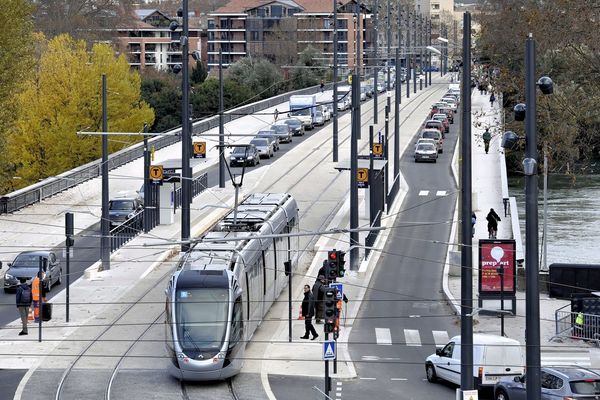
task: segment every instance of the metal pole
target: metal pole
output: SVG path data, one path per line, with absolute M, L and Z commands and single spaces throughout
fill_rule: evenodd
M 440 71 L 440 75 L 442 78 L 444 74 L 443 69 L 444 50 L 444 46 L 443 43 L 440 47 L 441 52 L 440 57 L 440 65 L 439 67 Z M 441 37 L 446 37 L 444 36 L 443 35 L 443 26 L 444 26 L 441 22 L 440 24 L 440 28 L 439 32 Z M 464 37 L 463 39 L 463 45 L 464 43 Z M 464 54 L 464 48 L 463 50 L 463 56 Z M 463 61 L 463 66 L 464 64 L 464 59 Z
M 360 52 L 362 44 L 361 35 L 361 16 L 360 3 L 357 2 L 355 5 L 355 11 L 357 20 L 356 41 L 356 56 L 355 71 L 357 82 L 357 90 L 356 94 L 357 96 L 356 107 L 357 111 L 355 116 L 356 120 L 356 140 L 361 140 L 361 129 L 360 114 L 361 110 L 360 97 L 360 80 L 362 63 L 361 60 L 361 52 Z M 358 208 L 358 201 L 356 205 Z M 357 222 L 358 225 L 358 219 Z
M 444 74 L 447 74 L 448 70 L 448 42 L 444 42 L 444 60 L 443 58 L 444 66 Z M 444 37 L 447 38 L 448 34 L 448 29 L 446 25 L 444 25 Z
M 401 80 L 399 79 L 401 76 L 400 72 L 401 66 L 401 62 L 399 56 L 399 50 L 402 43 L 402 5 L 398 3 L 398 15 L 397 19 L 398 35 L 398 45 L 396 51 L 396 65 L 395 96 L 395 100 L 397 104 L 401 104 Z
M 406 99 L 410 98 L 410 79 L 412 72 L 412 67 L 410 49 L 411 44 L 410 35 L 410 18 L 411 12 L 409 11 L 407 12 L 406 27 L 406 44 L 405 48 L 406 60 Z
M 337 0 L 333 0 L 334 18 L 334 36 L 333 40 L 334 45 L 333 62 L 333 136 L 332 140 L 333 144 L 333 149 L 332 153 L 333 157 L 333 162 L 338 162 L 338 98 L 337 100 L 338 93 L 337 89 L 338 81 L 338 38 L 337 31 L 338 27 L 337 12 Z
M 43 257 L 41 256 L 39 257 L 38 286 L 39 295 L 38 302 L 38 342 L 42 342 L 42 324 L 43 296 Z M 104 134 L 103 137 L 107 137 Z
M 109 184 L 108 151 L 108 135 L 102 134 L 102 163 L 101 167 L 102 179 L 102 208 L 101 213 L 102 217 L 101 222 L 101 263 L 100 270 L 110 270 L 110 236 L 109 205 Z M 106 74 L 102 74 L 102 132 L 108 132 L 107 102 L 107 82 Z
M 384 187 L 385 204 L 387 204 L 387 196 L 389 192 L 389 145 L 388 147 L 389 139 L 389 117 L 390 107 L 386 104 L 385 111 L 385 118 L 384 133 L 385 131 L 384 140 L 384 157 L 387 162 L 386 163 L 384 169 L 385 174 Z
M 65 214 L 65 230 L 66 236 L 65 244 L 66 250 L 66 322 L 69 323 L 70 308 L 69 310 L 70 302 L 70 254 L 71 242 L 73 234 L 74 226 L 73 215 L 70 211 Z
M 293 271 L 291 266 L 291 262 L 289 259 L 288 261 L 290 264 L 288 279 L 288 334 L 288 342 L 291 343 L 292 341 L 292 287 L 293 289 L 292 283 L 292 279 Z
M 432 61 L 432 55 L 430 51 L 428 56 L 429 70 L 428 75 L 429 85 L 433 84 L 432 83 L 432 70 L 431 65 L 432 67 L 431 59 Z M 428 26 L 428 45 L 431 46 L 432 44 L 432 23 L 431 19 L 429 19 Z
M 219 48 L 219 150 L 224 152 L 224 121 L 223 117 L 224 105 L 224 96 L 223 79 L 222 48 Z M 219 157 L 219 187 L 224 189 L 225 185 L 225 157 Z
M 499 271 L 499 272 L 501 280 L 501 316 L 500 314 L 501 320 L 501 336 L 505 336 L 504 311 L 504 266 L 500 264 Z
M 426 51 L 421 54 L 424 54 L 425 60 L 426 70 L 424 74 L 425 78 L 425 89 L 429 86 L 427 77 L 430 71 L 429 59 L 430 51 Z M 423 31 L 422 31 L 425 36 L 424 41 L 427 45 L 429 45 L 428 38 L 428 19 L 429 18 L 425 17 L 425 22 L 423 27 Z
M 390 59 L 391 49 L 391 15 L 390 0 L 387 0 L 387 27 L 386 34 L 387 50 L 386 54 L 387 76 L 387 80 L 386 89 L 388 93 L 386 93 L 387 101 L 387 106 L 389 109 L 391 98 L 388 96 L 391 89 L 390 71 L 391 72 L 390 68 L 390 64 L 391 58 Z
M 413 69 L 412 67 L 413 75 L 413 91 L 416 95 L 417 90 L 417 86 L 416 77 L 417 79 L 416 70 L 416 52 L 409 49 L 410 53 L 414 53 L 414 57 L 412 58 L 413 62 Z M 413 23 L 413 46 L 417 47 L 417 20 L 418 16 L 415 12 Z
M 189 106 L 189 64 L 188 60 L 189 48 L 189 23 L 188 0 L 183 0 L 183 32 L 180 40 L 182 45 L 182 146 L 182 155 L 181 186 L 182 190 L 181 207 L 181 240 L 183 243 L 180 249 L 185 252 L 190 248 L 189 243 L 185 243 L 190 239 L 190 214 L 191 192 L 191 173 L 190 166 L 191 140 Z
M 400 66 L 399 65 L 399 47 L 397 47 L 395 56 L 396 70 L 396 80 L 395 91 L 394 114 L 395 118 L 394 125 L 394 180 L 398 178 L 399 172 L 399 167 L 400 159 L 399 161 L 400 145 L 400 113 L 399 100 L 401 96 L 399 73 Z
M 358 187 L 357 183 L 358 153 L 358 146 L 357 142 L 358 132 L 360 128 L 360 110 L 358 106 L 360 101 L 360 80 L 358 74 L 352 74 L 352 115 L 350 153 L 350 225 L 351 229 L 357 228 L 359 223 L 358 208 Z M 350 232 L 350 270 L 357 271 L 359 268 L 359 250 L 358 246 L 359 242 L 359 232 Z
M 526 171 L 526 281 L 526 347 L 527 385 L 526 392 L 528 400 L 541 400 L 540 352 L 539 274 L 538 269 L 538 187 L 537 164 L 536 99 L 535 63 L 535 41 L 530 33 L 526 41 L 526 76 L 525 80 L 526 88 L 526 139 L 525 162 L 534 164 L 532 171 Z
M 330 399 L 329 395 L 330 391 L 330 387 L 329 382 L 330 378 L 329 377 L 329 362 L 330 361 L 326 360 L 324 361 L 325 367 L 325 372 L 324 370 L 325 376 L 325 400 Z M 325 341 L 327 341 L 330 334 L 326 333 L 325 334 Z
M 547 260 L 547 201 L 548 179 L 548 165 L 547 150 L 545 145 L 544 147 L 544 176 L 543 185 L 544 189 L 543 198 L 543 251 L 543 258 L 542 271 L 548 271 Z
M 471 16 L 470 12 L 465 12 L 463 18 L 465 43 L 463 47 L 462 95 L 463 103 L 462 117 L 461 156 L 463 161 L 461 165 L 461 231 L 462 235 L 461 240 L 462 245 L 461 250 L 461 349 L 461 390 L 472 390 L 474 385 L 473 366 L 473 329 L 472 314 L 473 310 L 472 277 L 472 228 L 470 218 L 472 211 L 471 144 L 471 101 L 470 78 L 471 72 L 470 68 L 471 58 L 470 44 L 471 28 Z
M 421 14 L 419 17 L 419 49 L 420 47 L 419 54 L 419 63 L 420 75 L 424 75 L 423 64 L 424 53 L 423 52 L 423 17 Z M 419 84 L 419 90 L 423 90 L 423 79 L 420 79 Z
M 379 62 L 378 57 L 378 43 L 379 39 L 378 22 L 378 0 L 375 0 L 374 13 L 374 27 L 376 38 L 375 36 L 374 51 L 374 69 L 373 67 L 374 75 L 374 93 L 373 97 L 374 101 L 373 106 L 373 124 L 376 125 L 378 124 L 378 66 Z
M 144 150 L 144 166 L 143 164 L 144 172 L 143 189 L 144 193 L 143 204 L 144 208 L 143 215 L 143 229 L 144 233 L 148 233 L 150 229 L 150 218 L 149 214 L 150 198 L 149 170 L 150 166 L 150 155 L 148 147 L 148 135 L 145 134 L 143 142 Z M 145 122 L 144 127 L 144 133 L 148 132 L 148 126 Z

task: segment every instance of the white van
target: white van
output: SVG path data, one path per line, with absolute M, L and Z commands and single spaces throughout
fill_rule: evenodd
M 499 380 L 523 375 L 525 371 L 525 352 L 519 341 L 501 336 L 485 334 L 473 334 L 473 372 L 475 380 L 475 387 L 493 386 Z M 425 364 L 427 378 L 429 382 L 435 382 L 440 379 L 460 385 L 461 377 L 461 336 L 455 336 L 442 348 L 436 349 L 436 353 L 427 357 Z

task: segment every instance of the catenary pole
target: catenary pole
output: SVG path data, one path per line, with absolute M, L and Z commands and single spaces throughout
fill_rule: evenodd
M 190 237 L 190 214 L 191 192 L 191 173 L 190 164 L 191 144 L 189 94 L 189 64 L 188 60 L 189 48 L 189 23 L 188 0 L 183 0 L 183 32 L 180 40 L 182 47 L 182 141 L 181 146 L 182 152 L 181 185 L 182 189 L 181 214 L 181 239 L 184 244 L 182 246 L 182 251 L 187 251 L 189 246 L 186 242 Z
M 338 162 L 339 157 L 338 154 L 338 98 L 337 100 L 338 92 L 338 35 L 337 28 L 338 30 L 337 7 L 337 0 L 333 0 L 334 31 L 333 32 L 334 37 L 333 40 L 334 47 L 333 60 L 333 134 L 332 141 L 333 147 L 332 152 L 333 162 Z
M 102 192 L 101 196 L 102 200 L 102 208 L 101 212 L 102 216 L 101 223 L 101 265 L 100 270 L 110 270 L 110 231 L 109 208 L 109 179 L 108 156 L 108 135 L 105 133 L 108 132 L 107 99 L 107 79 L 106 74 L 102 74 L 102 130 L 105 134 L 102 135 L 102 164 L 101 168 L 102 178 Z

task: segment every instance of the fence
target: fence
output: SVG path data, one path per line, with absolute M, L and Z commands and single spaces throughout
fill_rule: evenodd
M 43 200 L 101 175 L 101 159 L 89 163 L 22 189 L 12 192 L 0 197 L 0 215 L 10 213 Z M 231 110 L 224 114 L 224 124 L 246 115 L 255 113 L 288 101 L 290 96 L 301 94 L 310 94 L 317 93 L 320 89 L 319 85 L 286 93 Z M 143 157 L 143 143 L 138 143 L 127 148 L 109 155 L 108 163 L 110 170 L 120 167 L 136 159 Z M 179 142 L 181 138 L 181 126 L 164 133 L 169 135 L 155 137 L 149 140 L 149 144 L 158 150 Z M 217 115 L 193 123 L 192 135 L 199 135 L 206 131 L 219 126 L 219 119 Z
M 127 220 L 110 231 L 110 250 L 111 252 L 115 251 L 142 232 L 143 224 L 143 211 L 139 212 L 132 217 Z
M 600 315 L 580 313 L 564 310 L 565 307 L 569 307 L 572 305 L 568 304 L 555 311 L 555 335 L 552 339 L 561 337 L 566 338 L 581 339 L 593 341 L 598 345 L 600 345 Z

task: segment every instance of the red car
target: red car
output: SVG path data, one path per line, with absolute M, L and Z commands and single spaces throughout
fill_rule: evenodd
M 436 129 L 441 133 L 443 138 L 445 138 L 445 130 L 442 122 L 437 120 L 430 120 L 426 121 L 423 127 L 425 129 Z
M 454 115 L 455 113 L 449 108 L 439 108 L 437 112 L 446 114 L 450 124 L 453 124 L 454 122 Z
M 434 120 L 441 121 L 443 125 L 445 133 L 448 133 L 450 128 L 449 127 L 449 121 L 445 113 L 436 113 L 438 114 L 434 114 L 431 119 Z

